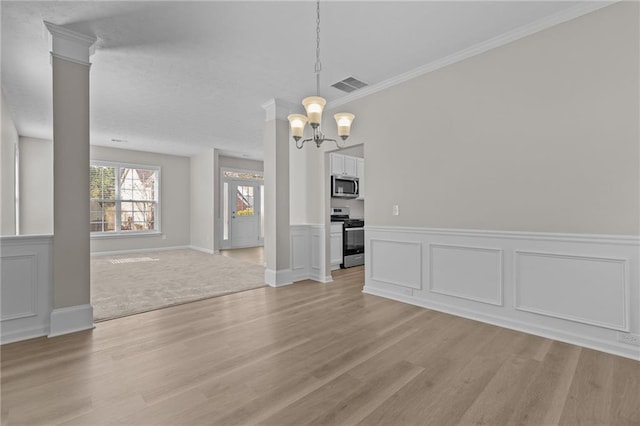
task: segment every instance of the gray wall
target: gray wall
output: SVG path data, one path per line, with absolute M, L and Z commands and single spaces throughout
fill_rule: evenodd
M 365 218 L 368 225 L 605 234 L 638 234 L 640 230 L 639 130 L 639 50 L 638 3 L 621 2 L 342 106 L 356 115 L 350 143 L 364 143 L 367 179 Z M 317 176 L 324 158 L 317 154 L 309 169 Z M 400 216 L 392 216 L 392 207 L 399 204 Z
M 254 160 L 219 155 L 219 168 L 232 168 L 245 170 L 258 171 L 263 171 L 264 167 L 263 162 Z
M 129 163 L 161 167 L 161 235 L 153 236 L 134 236 L 91 238 L 91 251 L 94 253 L 127 250 L 136 250 L 186 246 L 190 246 L 190 177 L 190 158 L 174 156 L 96 146 L 92 146 L 90 154 L 91 160 L 96 160 Z
M 1 94 L 1 130 L 0 153 L 0 235 L 16 235 L 15 201 L 15 151 L 18 145 L 18 134 L 13 120 L 5 100 L 3 91 Z
M 19 169 L 20 173 L 20 235 L 26 235 L 53 234 L 53 141 L 34 138 L 20 137 L 19 141 L 20 153 Z
M 307 166 L 309 152 L 316 147 L 308 144 L 302 149 L 297 149 L 292 138 L 289 138 L 289 167 L 290 173 L 289 177 L 290 197 L 290 221 L 292 225 L 298 225 L 307 224 L 308 216 L 307 212 L 308 206 L 308 186 L 309 176 Z

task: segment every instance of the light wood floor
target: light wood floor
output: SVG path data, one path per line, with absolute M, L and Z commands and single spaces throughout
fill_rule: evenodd
M 360 293 L 364 275 L 361 267 L 335 272 L 333 284 L 306 282 L 278 289 L 263 288 L 100 323 L 95 330 L 49 339 L 44 338 L 2 346 L 2 424 L 44 424 L 91 425 L 100 424 L 214 424 L 325 425 L 483 424 L 487 425 L 546 424 L 640 425 L 640 362 L 484 324 Z

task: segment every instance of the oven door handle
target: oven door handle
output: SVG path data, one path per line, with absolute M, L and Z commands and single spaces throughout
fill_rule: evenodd
M 345 232 L 356 231 L 360 231 L 364 230 L 364 227 L 358 227 L 356 228 L 344 228 Z

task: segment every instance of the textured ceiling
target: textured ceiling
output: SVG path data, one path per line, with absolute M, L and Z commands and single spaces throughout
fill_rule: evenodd
M 43 20 L 98 38 L 95 54 L 91 58 L 91 144 L 181 155 L 193 155 L 204 147 L 216 147 L 229 154 L 254 158 L 262 158 L 262 137 L 265 114 L 261 105 L 274 97 L 295 104 L 315 91 L 315 1 L 286 2 L 257 1 L 211 2 L 34 2 L 1 2 L 2 44 L 2 86 L 11 113 L 22 136 L 52 138 L 51 81 L 48 47 L 43 28 Z M 335 2 L 321 4 L 321 57 L 323 65 L 321 93 L 330 102 L 347 95 L 329 85 L 351 75 L 374 86 L 399 75 L 574 6 L 577 2 L 481 2 L 381 2 Z M 115 144 L 110 139 L 122 139 L 128 142 Z

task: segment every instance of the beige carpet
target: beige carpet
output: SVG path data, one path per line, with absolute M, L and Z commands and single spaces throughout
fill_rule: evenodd
M 260 265 L 237 259 L 220 255 L 213 255 L 187 249 L 112 256 L 91 256 L 91 296 L 95 320 L 104 320 L 211 297 L 265 286 L 264 279 L 264 268 Z

